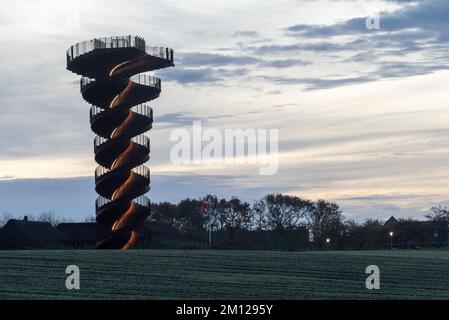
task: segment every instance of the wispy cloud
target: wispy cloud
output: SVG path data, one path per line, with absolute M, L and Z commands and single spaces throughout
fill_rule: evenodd
M 80 97 L 78 77 L 65 70 L 65 50 L 73 43 L 99 36 L 129 33 L 143 35 L 149 44 L 174 47 L 176 67 L 155 73 L 162 78 L 163 88 L 160 98 L 149 103 L 155 110 L 154 128 L 148 133 L 152 141 L 151 166 L 168 169 L 153 178 L 151 196 L 154 201 L 200 195 L 209 192 L 226 195 L 238 195 L 250 201 L 269 191 L 287 192 L 314 199 L 324 197 L 340 202 L 348 215 L 359 217 L 373 216 L 411 215 L 435 204 L 444 203 L 449 193 L 447 186 L 449 153 L 448 115 L 446 111 L 449 49 L 449 2 L 443 0 L 409 1 L 359 1 L 357 7 L 350 1 L 292 1 L 247 3 L 230 1 L 222 2 L 204 2 L 194 6 L 184 1 L 134 0 L 126 8 L 117 0 L 111 0 L 106 8 L 101 1 L 81 0 L 75 4 L 65 0 L 56 6 L 52 1 L 42 0 L 37 5 L 20 0 L 5 4 L 0 16 L 3 22 L 0 26 L 6 46 L 1 49 L 0 82 L 0 192 L 2 208 L 21 208 L 22 212 L 44 209 L 68 210 L 69 215 L 93 210 L 94 191 L 92 179 L 26 181 L 18 178 L 58 178 L 90 175 L 95 167 L 92 146 L 94 135 L 89 129 L 88 106 Z M 169 136 L 173 128 L 190 126 L 193 120 L 200 120 L 208 126 L 231 127 L 275 128 L 279 130 L 281 159 L 279 173 L 269 179 L 262 178 L 244 166 L 231 168 L 197 167 L 172 168 L 169 158 L 170 146 Z M 79 29 L 69 30 L 66 25 L 65 8 L 69 3 L 81 8 Z M 380 14 L 380 30 L 367 30 L 365 26 L 366 15 Z M 67 186 L 72 195 L 63 195 L 62 183 Z M 8 200 L 7 194 L 16 194 Z

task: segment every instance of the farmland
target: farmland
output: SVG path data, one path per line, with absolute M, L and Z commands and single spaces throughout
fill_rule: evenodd
M 158 250 L 104 251 L 0 251 L 0 299 L 279 299 L 449 299 L 449 251 L 396 251 L 330 252 L 268 252 L 246 251 L 214 251 L 200 250 L 194 251 Z M 369 265 L 377 265 L 380 269 L 381 290 L 367 290 L 365 286 L 365 268 Z M 65 271 L 68 264 L 80 267 L 80 290 L 67 290 L 65 286 L 66 275 Z

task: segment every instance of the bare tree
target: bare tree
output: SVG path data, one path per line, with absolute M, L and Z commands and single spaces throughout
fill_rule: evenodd
M 336 203 L 323 200 L 318 200 L 314 205 L 312 210 L 309 210 L 305 216 L 306 218 L 309 229 L 312 233 L 315 244 L 321 247 L 323 243 L 323 239 L 326 237 L 333 237 L 334 239 L 338 238 L 340 234 L 343 230 L 343 216 L 338 204 Z
M 50 211 L 45 211 L 40 213 L 37 217 L 36 220 L 42 222 L 47 222 L 54 226 L 56 226 L 61 223 L 64 223 L 73 222 L 73 220 L 68 218 L 64 218 L 60 216 L 56 215 L 55 211 L 53 210 L 48 210 Z
M 86 217 L 85 217 L 83 221 L 84 222 L 88 223 L 89 222 L 96 222 L 96 218 L 95 215 L 90 215 Z
M 251 218 L 251 214 L 250 205 L 247 203 L 242 201 L 236 197 L 232 197 L 231 200 L 227 201 L 223 198 L 220 202 L 218 219 L 222 227 L 228 230 L 243 229 L 247 228 L 250 222 Z
M 3 227 L 9 220 L 14 218 L 13 214 L 12 214 L 9 212 L 3 212 L 0 218 L 0 227 Z
M 442 222 L 449 223 L 449 211 L 446 207 L 442 206 L 437 206 L 439 207 L 432 207 L 429 212 L 426 216 L 427 219 L 436 222 Z
M 268 229 L 276 231 L 285 239 L 287 230 L 297 229 L 302 224 L 302 220 L 305 216 L 305 214 L 313 208 L 313 204 L 310 200 L 305 200 L 295 196 L 284 195 L 280 194 L 270 194 L 255 203 L 253 207 L 255 224 L 258 229 Z

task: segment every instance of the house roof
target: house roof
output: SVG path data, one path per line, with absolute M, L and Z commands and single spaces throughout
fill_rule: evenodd
M 57 226 L 57 229 L 65 235 L 66 241 L 89 242 L 96 242 L 97 224 L 94 222 L 87 222 L 85 223 L 62 223 Z
M 49 222 L 28 221 L 22 220 L 10 219 L 3 228 L 0 229 L 0 247 L 8 248 L 47 247 L 59 245 L 64 238 L 64 235 L 55 228 Z
M 395 225 L 399 222 L 398 221 L 395 217 L 394 219 L 394 216 L 392 216 L 384 223 L 384 227 L 386 226 L 390 226 Z

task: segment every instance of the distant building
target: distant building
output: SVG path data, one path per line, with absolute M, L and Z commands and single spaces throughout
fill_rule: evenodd
M 384 224 L 383 226 L 387 228 L 388 227 L 394 227 L 400 222 L 393 216 L 391 216 Z
M 56 227 L 59 231 L 65 235 L 65 237 L 63 240 L 64 245 L 71 247 L 78 248 L 95 248 L 96 240 L 97 224 L 94 222 L 89 222 L 85 223 L 61 223 Z
M 9 250 L 40 249 L 50 249 L 95 248 L 97 231 L 97 222 L 79 223 L 62 223 L 55 227 L 47 222 L 28 221 L 27 216 L 22 220 L 17 220 L 13 219 L 9 220 L 5 226 L 0 229 L 0 249 Z M 180 241 L 185 238 L 169 223 L 153 221 L 146 223 L 136 231 L 147 244 L 152 240 L 157 242 L 169 240 L 176 240 Z
M 392 216 L 384 223 L 383 227 L 385 234 L 392 234 L 393 242 L 393 246 L 400 248 L 427 247 L 431 246 L 434 247 L 448 246 L 448 226 L 444 223 L 432 221 L 402 220 L 398 220 Z
M 20 220 L 12 219 L 8 221 L 4 227 L 0 229 L 0 249 L 12 250 L 27 249 L 38 249 L 61 248 L 64 235 L 49 223 L 45 222 L 29 221 L 25 216 L 24 220 Z

